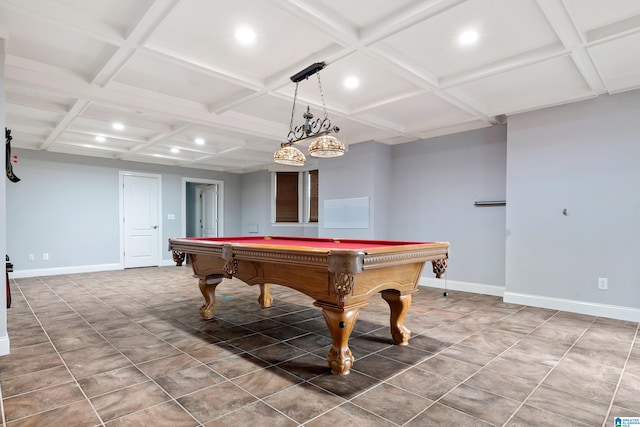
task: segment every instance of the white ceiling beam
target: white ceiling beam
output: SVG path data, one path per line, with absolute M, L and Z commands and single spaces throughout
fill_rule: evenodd
M 630 17 L 623 20 L 606 25 L 586 32 L 585 36 L 586 42 L 590 45 L 598 43 L 608 42 L 619 38 L 628 36 L 640 32 L 640 15 Z
M 398 10 L 390 15 L 383 18 L 360 31 L 360 42 L 365 45 L 370 45 L 384 39 L 389 37 L 414 25 L 451 9 L 465 2 L 467 0 L 428 0 L 413 2 L 408 6 Z
M 571 53 L 560 43 L 545 46 L 490 63 L 475 69 L 471 69 L 459 74 L 445 77 L 440 82 L 440 89 L 446 89 L 456 87 L 493 76 L 533 65 L 542 62 L 569 55 Z
M 136 24 L 126 37 L 125 41 L 103 66 L 94 76 L 90 82 L 103 86 L 112 80 L 135 54 L 136 50 L 146 42 L 151 35 L 178 3 L 179 0 L 154 0 L 141 19 Z
M 334 44 L 326 48 L 311 54 L 304 59 L 293 64 L 265 79 L 263 86 L 254 93 L 250 93 L 243 96 L 232 97 L 227 100 L 211 105 L 209 110 L 213 113 L 222 113 L 238 106 L 254 100 L 262 96 L 269 95 L 282 97 L 278 90 L 287 85 L 292 84 L 290 77 L 313 63 L 325 60 L 332 61 L 336 59 L 336 55 L 344 50 L 338 49 Z M 290 96 L 286 96 L 288 101 Z
M 227 69 L 218 65 L 215 65 L 209 61 L 191 57 L 155 42 L 148 42 L 145 46 L 140 48 L 139 51 L 156 57 L 163 60 L 197 72 L 257 91 L 263 89 L 264 83 L 241 73 Z
M 89 83 L 75 74 L 61 76 L 43 73 L 29 69 L 17 68 L 8 63 L 5 70 L 5 75 L 7 79 L 26 87 L 35 87 L 50 93 L 79 98 L 85 98 L 94 102 L 108 104 L 155 114 L 160 116 L 207 126 L 211 126 L 270 139 L 281 139 L 282 134 L 286 134 L 286 124 L 277 124 L 230 112 L 219 115 L 210 113 L 207 106 L 197 103 L 120 84 L 114 82 L 107 87 L 100 87 Z
M 35 17 L 57 25 L 61 25 L 67 28 L 81 33 L 93 39 L 117 46 L 121 45 L 124 41 L 124 35 L 120 29 L 110 26 L 103 22 L 98 21 L 87 15 L 72 7 L 68 7 L 58 2 L 54 2 L 49 0 L 3 0 L 4 7 L 8 10 L 24 14 L 30 17 Z
M 598 71 L 593 60 L 584 46 L 584 42 L 581 37 L 572 19 L 562 3 L 555 0 L 537 0 L 538 5 L 547 19 L 551 27 L 567 50 L 571 52 L 571 56 L 578 70 L 582 75 L 586 83 L 594 94 L 599 94 L 606 93 L 606 88 L 604 84 L 604 80 Z
M 189 124 L 184 124 L 186 125 L 179 126 L 175 128 L 170 131 L 160 133 L 150 139 L 146 142 L 142 144 L 137 145 L 121 155 L 120 158 L 126 155 L 134 154 L 142 150 L 150 147 L 157 144 L 159 142 L 163 141 L 181 133 L 193 127 L 193 125 Z
M 344 46 L 349 46 L 358 43 L 359 37 L 357 29 L 352 27 L 350 23 L 339 15 L 332 13 L 325 8 L 323 8 L 321 3 L 307 0 L 269 0 L 271 4 L 286 11 L 296 18 L 314 27 L 336 42 Z
M 82 114 L 90 104 L 90 101 L 85 99 L 78 99 L 71 108 L 62 120 L 56 124 L 55 128 L 53 129 L 40 147 L 41 150 L 48 150 L 58 139 L 63 132 L 76 120 L 78 116 Z

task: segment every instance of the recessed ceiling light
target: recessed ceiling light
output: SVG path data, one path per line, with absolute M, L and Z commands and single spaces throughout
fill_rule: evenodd
M 196 138 L 195 141 L 196 144 L 200 145 L 204 145 L 205 142 L 203 138 Z
M 179 153 L 180 151 L 180 149 L 178 148 L 174 148 L 176 147 L 172 148 L 171 149 L 170 151 L 175 154 Z
M 241 26 L 236 29 L 235 35 L 236 39 L 240 44 L 246 45 L 250 45 L 256 42 L 256 35 L 255 31 L 251 28 L 247 26 Z
M 117 130 L 122 130 L 124 129 L 124 125 L 122 123 L 116 122 L 117 123 L 113 123 L 112 127 Z
M 95 140 L 98 142 L 105 142 L 106 140 L 107 139 L 103 136 L 99 135 L 95 137 Z
M 357 77 L 353 76 L 348 76 L 344 81 L 344 87 L 347 89 L 354 89 L 358 87 L 359 85 L 359 80 Z
M 458 39 L 459 43 L 463 45 L 468 45 L 472 44 L 476 42 L 479 36 L 477 32 L 474 30 L 467 30 L 460 34 L 459 38 Z

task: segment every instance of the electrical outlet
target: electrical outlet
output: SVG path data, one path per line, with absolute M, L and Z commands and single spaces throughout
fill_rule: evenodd
M 45 261 L 49 260 L 49 254 L 47 253 L 43 253 L 43 255 L 42 259 Z
M 608 290 L 608 279 L 606 278 L 599 277 L 598 280 L 598 289 L 601 290 Z
M 29 254 L 28 256 L 28 260 L 30 261 L 34 261 L 35 259 L 34 254 Z

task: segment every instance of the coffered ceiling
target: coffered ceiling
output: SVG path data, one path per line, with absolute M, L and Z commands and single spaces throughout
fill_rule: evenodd
M 288 78 L 316 61 L 328 63 L 320 75 L 329 118 L 342 129 L 338 135 L 347 146 L 372 140 L 387 144 L 396 144 L 503 123 L 513 114 L 640 88 L 640 1 L 634 0 L 97 0 L 0 0 L 0 37 L 5 39 L 6 125 L 12 129 L 13 147 L 240 173 L 265 169 L 273 165 L 272 157 L 289 130 L 295 84 Z M 309 105 L 316 117 L 323 114 L 317 77 L 300 82 L 294 124 L 302 123 L 302 112 Z M 247 28 L 254 42 L 238 41 L 239 28 Z M 349 88 L 344 83 L 348 77 L 357 78 L 357 87 Z M 464 33 L 471 41 L 465 45 L 459 39 Z M 111 126 L 117 122 L 125 126 L 118 131 Z

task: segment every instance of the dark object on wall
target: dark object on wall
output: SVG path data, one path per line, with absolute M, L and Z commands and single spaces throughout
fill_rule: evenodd
M 12 138 L 11 134 L 11 130 L 5 127 L 5 132 L 6 144 L 5 142 L 6 150 L 6 157 L 5 161 L 6 167 L 6 172 L 8 179 L 12 182 L 18 182 L 21 180 L 13 172 L 12 168 L 11 157 L 11 145 L 10 145 Z
M 506 201 L 502 200 L 498 201 L 478 201 L 474 202 L 474 206 L 479 207 L 498 206 L 506 206 Z
M 8 255 L 6 255 L 6 302 L 7 308 L 11 308 L 11 295 L 9 279 L 8 274 L 9 272 L 13 272 L 13 265 L 10 261 L 10 259 Z

